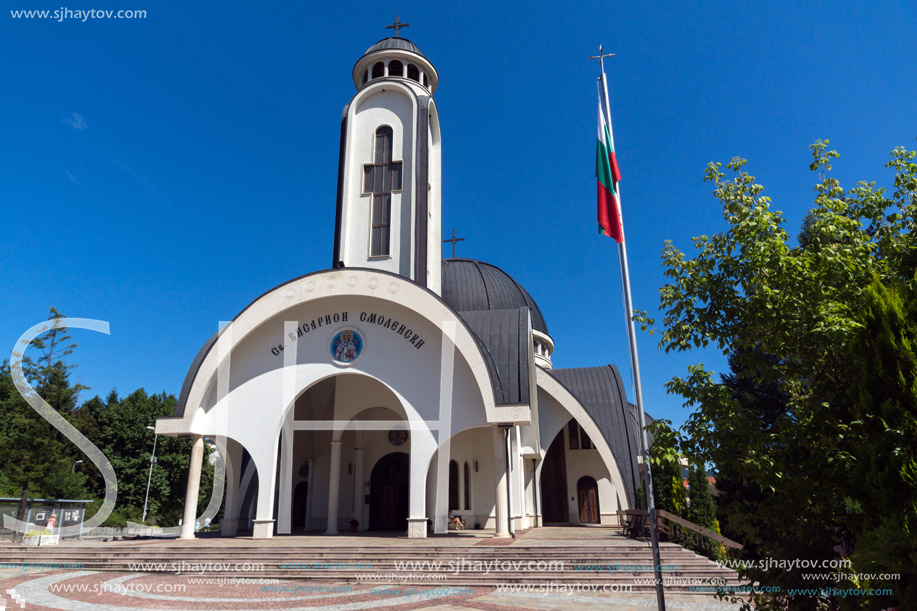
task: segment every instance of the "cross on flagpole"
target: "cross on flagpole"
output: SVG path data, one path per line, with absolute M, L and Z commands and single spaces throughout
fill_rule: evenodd
M 388 29 L 395 29 L 395 37 L 400 37 L 399 30 L 404 27 L 408 27 L 411 25 L 408 23 L 404 23 L 400 22 L 400 16 L 396 14 L 396 20 L 394 24 L 389 25 L 385 26 L 387 30 Z
M 622 239 L 618 245 L 622 284 L 629 341 L 629 346 L 634 384 L 634 390 L 642 443 L 642 453 L 644 469 L 644 487 L 646 492 L 647 510 L 650 528 L 656 586 L 657 606 L 660 611 L 665 611 L 664 591 L 663 587 L 657 525 L 657 516 L 652 484 L 652 477 L 649 459 L 649 445 L 643 403 L 635 329 L 633 308 L 626 250 L 626 240 Z M 604 58 L 613 57 L 615 53 L 604 53 L 601 44 L 598 55 L 589 57 L 600 61 L 601 74 L 599 78 L 604 99 L 604 112 L 609 135 L 613 139 L 609 143 L 612 151 L 614 150 L 613 137 L 611 133 L 611 125 L 610 106 L 606 74 L 604 70 Z M 619 215 L 621 211 L 620 187 L 616 185 Z
M 457 238 L 455 235 L 455 231 L 453 227 L 452 232 L 452 238 L 443 240 L 443 243 L 452 243 L 452 258 L 456 258 L 456 243 L 465 240 L 465 238 Z

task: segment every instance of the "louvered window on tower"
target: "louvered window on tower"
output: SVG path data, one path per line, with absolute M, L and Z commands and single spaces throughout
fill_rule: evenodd
M 393 192 L 402 191 L 402 161 L 393 161 L 393 129 L 387 125 L 376 129 L 373 156 L 373 163 L 364 165 L 363 195 L 371 195 L 371 220 L 370 257 L 384 257 L 390 255 L 391 200 Z

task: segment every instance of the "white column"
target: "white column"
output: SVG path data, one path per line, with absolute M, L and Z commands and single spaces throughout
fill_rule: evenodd
M 384 76 L 389 76 L 389 60 L 385 60 L 384 63 Z
M 542 510 L 542 499 L 541 476 L 544 460 L 542 459 L 537 461 L 533 459 L 534 464 L 533 467 L 534 472 L 533 477 L 533 483 L 535 502 L 535 527 L 543 527 Z
M 363 512 L 364 489 L 363 480 L 364 458 L 364 448 L 356 448 L 354 452 L 354 476 L 353 499 L 353 509 L 351 514 L 351 518 L 360 522 L 358 530 L 366 530 L 366 526 L 363 522 L 362 516 Z
M 269 539 L 273 537 L 274 531 L 274 501 L 278 456 L 278 442 L 275 437 L 273 442 L 269 442 L 257 452 L 251 449 L 250 453 L 257 469 L 258 479 L 258 488 L 255 517 L 253 521 L 253 539 Z
M 224 516 L 220 523 L 220 535 L 226 537 L 231 537 L 236 535 L 238 528 L 239 507 L 240 501 L 239 494 L 240 490 L 242 449 L 242 445 L 227 437 L 225 445 L 226 479 L 226 491 Z
M 339 532 L 337 528 L 339 504 L 340 477 L 341 447 L 342 441 L 338 440 L 331 440 L 331 447 L 328 500 L 327 521 L 327 526 L 325 534 L 333 535 Z
M 525 469 L 524 460 L 522 455 L 521 434 L 520 426 L 515 425 L 515 451 L 513 455 L 513 459 L 516 466 L 518 485 L 519 529 L 524 529 L 528 527 L 527 508 L 527 503 L 525 491 Z
M 291 534 L 292 473 L 293 453 L 293 441 L 294 433 L 292 429 L 292 411 L 290 411 L 281 431 L 281 451 L 279 491 L 279 498 L 277 534 Z
M 437 445 L 432 433 L 423 422 L 415 422 L 410 431 L 411 439 L 410 444 L 410 474 L 409 495 L 408 538 L 427 538 L 426 494 L 427 470 L 434 468 L 431 464 Z M 440 447 L 438 456 L 443 456 L 444 449 Z M 438 506 L 434 502 L 434 511 L 439 511 Z
M 197 514 L 197 506 L 200 483 L 204 441 L 202 436 L 195 435 L 192 447 L 189 466 L 184 511 L 180 539 L 195 539 L 195 525 Z
M 509 537 L 508 525 L 507 480 L 506 447 L 506 443 L 503 430 L 499 428 L 493 428 L 494 467 L 495 483 L 495 506 L 496 538 L 504 538 Z

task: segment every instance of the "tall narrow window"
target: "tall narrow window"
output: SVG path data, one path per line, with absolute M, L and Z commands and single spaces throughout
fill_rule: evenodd
M 575 420 L 571 420 L 568 425 L 569 439 L 569 446 L 571 450 L 575 450 L 579 449 L 578 425 Z
M 448 503 L 450 510 L 456 509 L 460 509 L 458 502 L 459 497 L 458 490 L 458 467 L 456 461 L 451 460 L 449 464 L 449 470 Z
M 403 65 L 400 61 L 396 60 L 391 60 L 389 63 L 389 76 L 403 77 Z
M 384 76 L 384 62 L 377 62 L 373 65 L 371 77 L 373 79 L 380 78 Z
M 464 510 L 471 510 L 470 503 L 470 474 L 469 463 L 465 462 L 463 467 L 464 473 Z
M 585 430 L 580 427 L 581 448 L 585 450 L 588 449 L 592 449 L 592 443 Z
M 364 174 L 363 193 L 372 197 L 371 212 L 370 256 L 375 257 L 390 256 L 391 197 L 393 192 L 402 190 L 402 161 L 392 161 L 393 151 L 393 129 L 387 125 L 376 129 L 373 156 L 373 163 L 364 165 Z
M 408 78 L 418 82 L 420 81 L 419 75 L 419 71 L 416 65 L 412 64 L 408 64 L 407 76 Z

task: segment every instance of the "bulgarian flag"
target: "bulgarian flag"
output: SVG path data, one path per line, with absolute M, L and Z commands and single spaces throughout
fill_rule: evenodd
M 599 99 L 598 114 L 598 127 L 596 157 L 597 196 L 599 232 L 612 238 L 620 244 L 624 240 L 617 186 L 620 179 L 620 173 L 616 159 L 609 127 L 606 122 Z

